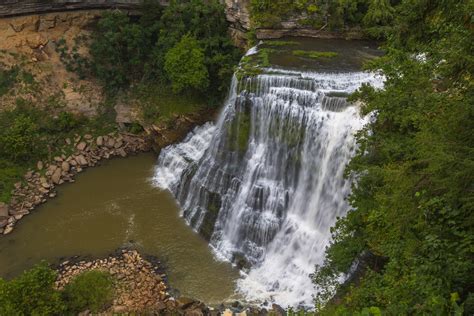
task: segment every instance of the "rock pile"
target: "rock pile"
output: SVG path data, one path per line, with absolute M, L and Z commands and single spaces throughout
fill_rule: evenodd
M 60 264 L 58 270 L 59 273 L 56 282 L 56 287 L 61 290 L 67 284 L 76 276 L 81 273 L 92 270 L 98 270 L 107 272 L 111 274 L 115 280 L 114 287 L 115 290 L 113 304 L 106 312 L 107 315 L 112 314 L 135 313 L 144 313 L 148 315 L 206 315 L 210 313 L 205 304 L 195 300 L 183 297 L 175 299 L 168 292 L 168 287 L 166 283 L 166 276 L 161 268 L 158 260 L 146 260 L 135 250 L 119 250 L 116 254 L 104 259 L 88 260 L 83 260 L 76 262 L 66 261 Z
M 49 162 L 38 161 L 36 170 L 30 170 L 24 175 L 24 180 L 15 184 L 15 188 L 12 193 L 12 198 L 9 205 L 0 202 L 0 234 L 9 234 L 13 230 L 16 223 L 23 217 L 28 214 L 37 206 L 45 202 L 50 198 L 54 198 L 57 194 L 54 188 L 58 185 L 69 182 L 74 182 L 74 178 L 76 174 L 81 172 L 86 168 L 96 166 L 101 160 L 119 156 L 124 157 L 138 152 L 147 151 L 151 149 L 149 142 L 144 137 L 126 133 L 113 133 L 95 138 L 91 135 L 77 136 L 72 140 L 68 138 L 65 142 L 68 149 L 72 154 L 66 155 L 65 153 L 55 157 Z
M 210 307 L 204 303 L 188 297 L 180 297 L 176 298 L 171 295 L 172 291 L 167 283 L 167 277 L 159 260 L 155 257 L 143 256 L 136 250 L 121 249 L 116 251 L 112 256 L 100 259 L 88 259 L 75 257 L 63 262 L 57 267 L 58 275 L 55 285 L 57 289 L 62 289 L 76 276 L 86 271 L 97 270 L 107 272 L 114 278 L 114 298 L 111 306 L 99 315 L 136 315 L 172 315 L 195 316 L 217 316 L 221 315 L 228 316 L 267 315 L 282 316 L 286 315 L 286 311 L 274 303 L 268 310 L 261 307 L 247 307 L 236 301 L 227 306 L 223 304 L 216 308 Z M 89 315 L 89 312 L 85 311 L 79 315 Z

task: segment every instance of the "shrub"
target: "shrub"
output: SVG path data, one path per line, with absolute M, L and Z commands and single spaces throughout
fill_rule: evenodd
M 0 152 L 3 157 L 20 162 L 27 161 L 31 158 L 35 151 L 39 142 L 38 135 L 38 127 L 32 119 L 32 118 L 23 114 L 14 118 L 13 122 L 6 128 L 0 132 Z
M 16 83 L 19 72 L 19 68 L 18 67 L 14 67 L 10 69 L 6 70 L 1 68 L 1 64 L 0 66 L 0 96 L 2 96 L 7 93 L 12 86 Z
M 165 70 L 171 82 L 173 90 L 176 93 L 189 88 L 200 90 L 206 89 L 209 83 L 208 72 L 204 63 L 204 53 L 197 40 L 193 37 L 189 35 L 185 35 L 173 48 L 169 50 L 165 57 Z
M 25 272 L 20 276 L 13 280 L 8 282 L 0 278 L 0 315 L 57 315 L 62 314 L 65 310 L 65 306 L 58 291 L 54 289 L 54 284 L 56 277 L 56 273 L 48 267 L 46 263 L 42 263 Z
M 77 313 L 87 309 L 95 313 L 99 312 L 105 308 L 111 303 L 113 296 L 113 279 L 108 273 L 99 271 L 89 271 L 81 274 L 76 277 L 65 287 L 63 295 L 65 300 L 67 303 L 68 310 L 73 313 Z

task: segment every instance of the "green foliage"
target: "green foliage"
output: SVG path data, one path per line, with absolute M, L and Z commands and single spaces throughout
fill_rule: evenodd
M 89 59 L 83 56 L 78 53 L 79 44 L 86 41 L 86 37 L 80 36 L 74 39 L 76 40 L 72 49 L 68 48 L 66 41 L 62 38 L 57 41 L 55 51 L 59 53 L 60 59 L 65 65 L 68 71 L 77 73 L 80 78 L 83 80 L 90 71 L 90 63 Z
M 149 48 L 146 41 L 145 34 L 138 24 L 132 24 L 128 16 L 120 11 L 112 11 L 104 14 L 97 26 L 97 30 L 94 35 L 90 49 L 90 53 L 92 57 L 92 68 L 94 73 L 103 83 L 106 88 L 110 91 L 115 91 L 121 88 L 128 86 L 133 79 L 140 79 L 145 65 L 142 61 L 145 60 L 146 53 Z
M 0 64 L 0 97 L 6 94 L 15 87 L 16 83 L 22 82 L 26 85 L 34 85 L 35 81 L 34 76 L 30 73 L 26 71 L 22 70 L 20 66 L 5 67 Z
M 165 124 L 171 127 L 176 119 L 176 115 L 183 115 L 195 113 L 201 109 L 205 109 L 208 105 L 208 100 L 198 92 L 192 91 L 178 95 L 174 93 L 167 85 L 163 84 L 149 85 L 151 84 L 142 84 L 144 85 L 139 85 L 132 91 L 132 97 L 137 99 L 142 110 L 144 123 L 152 124 L 156 123 Z
M 39 143 L 38 132 L 38 127 L 31 118 L 25 115 L 16 116 L 9 125 L 2 125 L 7 127 L 0 132 L 0 154 L 4 157 L 13 161 L 23 162 L 29 160 L 34 154 L 33 152 L 36 150 Z
M 0 315 L 61 315 L 65 310 L 65 305 L 61 298 L 60 292 L 54 289 L 54 284 L 56 277 L 56 273 L 52 270 L 44 263 L 42 263 L 27 271 L 12 281 L 6 281 L 0 278 Z
M 385 315 L 461 315 L 463 311 L 472 314 L 472 285 L 474 281 L 474 212 L 473 182 L 474 178 L 474 131 L 472 122 L 474 118 L 473 43 L 473 29 L 468 27 L 473 7 L 470 1 L 447 1 L 434 4 L 416 1 L 403 1 L 397 7 L 397 19 L 386 46 L 387 55 L 369 64 L 369 69 L 383 72 L 386 78 L 384 91 L 365 86 L 352 98 L 364 101 L 364 113 L 375 112 L 377 119 L 358 134 L 359 152 L 349 165 L 348 174 L 359 177 L 349 201 L 354 208 L 344 219 L 339 219 L 333 231 L 334 241 L 327 251 L 327 257 L 323 266 L 317 268 L 313 278 L 319 289 L 316 296 L 317 308 L 324 314 L 336 310 L 344 311 L 348 314 L 365 313 L 376 307 Z M 336 281 L 340 273 L 347 273 L 354 262 L 362 262 L 354 283 L 339 285 Z M 336 291 L 339 303 L 331 302 L 322 308 Z
M 0 65 L 0 97 L 6 94 L 12 86 L 16 83 L 19 72 L 19 68 L 17 67 L 13 67 L 9 69 L 4 69 Z
M 174 92 L 178 93 L 190 88 L 200 90 L 205 90 L 208 85 L 208 74 L 207 69 L 204 63 L 204 53 L 198 41 L 190 35 L 185 35 L 174 47 L 169 50 L 165 56 L 165 70 L 170 80 Z
M 10 193 L 15 182 L 20 181 L 25 171 L 39 160 L 45 159 L 54 154 L 53 149 L 59 152 L 63 149 L 60 144 L 64 144 L 64 139 L 79 134 L 88 133 L 96 135 L 108 133 L 114 130 L 114 121 L 103 115 L 91 119 L 65 112 L 55 115 L 59 110 L 55 101 L 53 99 L 46 109 L 40 109 L 34 105 L 24 100 L 19 98 L 15 109 L 7 111 L 0 112 L 0 126 L 5 127 L 0 130 L 0 201 L 7 202 L 10 197 Z
M 102 311 L 110 304 L 114 294 L 113 289 L 113 279 L 108 273 L 97 271 L 90 271 L 80 274 L 67 284 L 63 291 L 55 289 L 55 282 L 58 274 L 53 270 L 44 262 L 42 262 L 22 274 L 11 281 L 7 281 L 0 278 L 0 315 L 55 315 L 76 314 L 85 310 L 89 310 L 95 313 Z
M 125 89 L 136 82 L 154 84 L 158 83 L 173 84 L 175 91 L 179 91 L 188 86 L 204 90 L 210 99 L 220 99 L 227 91 L 233 69 L 240 57 L 239 51 L 233 46 L 227 33 L 227 22 L 225 18 L 223 6 L 217 1 L 189 0 L 185 1 L 171 1 L 168 7 L 163 8 L 158 5 L 156 1 L 146 1 L 142 9 L 143 14 L 138 21 L 132 19 L 120 11 L 114 11 L 106 14 L 101 18 L 93 37 L 91 46 L 92 66 L 93 72 L 104 84 L 108 91 L 116 91 L 120 89 Z M 175 68 L 170 66 L 166 69 L 166 55 L 171 63 L 172 56 L 179 56 L 177 47 L 180 48 L 180 55 L 189 57 L 186 71 L 191 77 L 192 83 L 187 82 L 183 84 L 184 75 L 177 77 L 178 73 Z M 195 45 L 191 38 L 196 39 L 200 47 L 186 54 L 184 46 L 188 44 Z M 180 43 L 185 38 L 185 43 Z
M 336 52 L 316 51 L 309 51 L 299 50 L 295 50 L 291 53 L 296 56 L 302 57 L 313 58 L 311 59 L 329 58 L 336 57 L 338 54 Z
M 67 302 L 68 312 L 75 314 L 85 310 L 89 310 L 96 313 L 105 309 L 112 302 L 113 296 L 113 279 L 108 273 L 94 270 L 91 271 L 83 272 L 68 283 L 64 289 L 63 295 L 66 302 Z
M 250 4 L 251 16 L 254 27 L 279 28 L 282 22 L 294 18 L 305 17 L 298 21 L 301 25 L 316 28 L 324 28 L 332 30 L 342 30 L 347 28 L 364 26 L 367 30 L 368 35 L 379 37 L 385 35 L 392 20 L 394 15 L 394 10 L 389 0 L 299 0 L 295 1 L 285 0 L 251 0 Z M 392 1 L 397 4 L 400 1 Z

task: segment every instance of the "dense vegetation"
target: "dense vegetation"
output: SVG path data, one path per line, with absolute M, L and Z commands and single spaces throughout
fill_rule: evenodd
M 15 182 L 20 181 L 27 169 L 35 165 L 37 161 L 45 159 L 49 160 L 56 155 L 62 155 L 68 149 L 64 140 L 78 134 L 89 133 L 94 134 L 103 134 L 114 130 L 113 120 L 106 114 L 96 118 L 88 118 L 61 111 L 61 103 L 52 102 L 44 104 L 39 107 L 22 98 L 18 98 L 15 109 L 0 112 L 0 126 L 5 126 L 0 131 L 0 201 L 8 201 Z
M 89 310 L 95 313 L 104 309 L 111 301 L 113 293 L 113 280 L 107 273 L 96 271 L 86 272 L 75 277 L 64 290 L 59 290 L 55 288 L 55 281 L 58 274 L 45 264 L 41 263 L 31 269 L 26 271 L 21 275 L 11 281 L 7 281 L 0 278 L 0 315 L 74 315 L 85 310 Z
M 393 0 L 300 0 L 296 1 L 290 0 L 251 0 L 251 16 L 254 27 L 279 27 L 283 21 L 294 19 L 301 25 L 316 28 L 323 28 L 329 30 L 342 30 L 356 27 L 363 28 L 367 35 L 378 38 L 385 36 L 394 17 L 394 7 L 401 1 Z
M 100 79 L 108 90 L 114 92 L 128 87 L 132 84 L 170 85 L 176 93 L 180 92 L 195 93 L 208 96 L 210 103 L 216 105 L 227 90 L 234 68 L 240 57 L 240 52 L 233 46 L 227 33 L 227 22 L 225 18 L 223 6 L 217 1 L 188 0 L 190 1 L 171 1 L 169 6 L 163 8 L 153 1 L 146 2 L 142 9 L 142 15 L 138 19 L 130 17 L 119 11 L 107 12 L 99 22 L 91 44 L 91 65 L 93 74 Z
M 364 86 L 354 97 L 364 101 L 364 113 L 374 112 L 377 118 L 358 135 L 359 152 L 349 165 L 348 173 L 359 177 L 349 201 L 354 209 L 333 228 L 334 241 L 327 251 L 327 258 L 323 266 L 317 268 L 313 278 L 319 288 L 316 299 L 317 308 L 324 314 L 380 313 L 390 315 L 436 315 L 461 314 L 470 315 L 474 314 L 474 180 L 474 80 L 473 1 L 443 1 L 435 2 L 406 0 L 397 5 L 396 20 L 386 46 L 387 54 L 370 65 L 369 69 L 382 71 L 386 78 L 384 91 Z M 337 284 L 337 278 L 358 264 L 358 268 L 351 281 L 343 285 Z M 338 298 L 324 305 L 336 291 Z
M 34 104 L 17 96 L 16 109 L 0 112 L 0 133 L 0 201 L 8 201 L 15 182 L 20 181 L 23 174 L 39 160 L 50 159 L 61 152 L 64 139 L 82 133 L 95 134 L 109 132 L 114 129 L 111 102 L 119 91 L 129 92 L 142 108 L 144 123 L 168 123 L 173 119 L 173 115 L 194 112 L 209 105 L 218 106 L 227 90 L 234 68 L 240 57 L 240 52 L 232 44 L 228 35 L 223 6 L 216 0 L 205 2 L 201 0 L 173 1 L 165 9 L 152 0 L 144 2 L 141 17 L 132 17 L 118 10 L 106 12 L 97 24 L 91 39 L 77 37 L 72 48 L 67 47 L 65 40 L 59 40 L 56 44 L 56 49 L 67 70 L 77 73 L 80 78 L 92 77 L 100 80 L 108 94 L 108 98 L 100 112 L 106 113 L 95 119 L 87 119 L 64 112 L 64 103 L 60 97 L 42 104 Z M 34 83 L 34 77 L 17 66 L 8 68 L 0 64 L 0 97 L 7 93 L 14 94 L 16 86 Z M 89 45 L 90 55 L 80 55 L 79 50 L 80 45 Z

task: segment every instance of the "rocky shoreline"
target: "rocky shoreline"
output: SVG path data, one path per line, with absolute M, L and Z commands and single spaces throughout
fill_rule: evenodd
M 72 153 L 68 155 L 64 153 L 55 157 L 49 162 L 38 161 L 36 169 L 28 171 L 25 175 L 23 181 L 17 182 L 13 191 L 11 200 L 9 204 L 0 203 L 0 235 L 6 235 L 12 232 L 17 222 L 32 211 L 38 206 L 44 203 L 49 199 L 56 197 L 57 193 L 55 189 L 60 184 L 73 182 L 76 175 L 89 167 L 93 167 L 99 164 L 101 160 L 108 159 L 114 157 L 126 157 L 131 154 L 148 151 L 152 148 L 150 141 L 146 135 L 136 135 L 128 133 L 109 133 L 111 134 L 95 137 L 88 134 L 81 136 L 77 135 L 72 139 L 68 138 L 64 140 L 66 148 Z
M 62 289 L 76 276 L 86 271 L 97 270 L 107 272 L 114 278 L 114 298 L 112 304 L 101 315 L 133 314 L 146 315 L 159 315 L 212 316 L 222 315 L 226 316 L 237 315 L 241 316 L 252 315 L 269 315 L 282 316 L 287 314 L 281 307 L 274 304 L 270 310 L 254 307 L 244 307 L 241 303 L 236 301 L 228 306 L 222 305 L 216 308 L 208 306 L 201 301 L 186 297 L 174 297 L 162 265 L 158 258 L 140 254 L 137 250 L 129 249 L 119 249 L 108 257 L 96 259 L 80 257 L 68 258 L 55 267 L 58 273 L 55 285 L 57 289 Z M 79 315 L 93 315 L 88 311 L 84 311 Z

